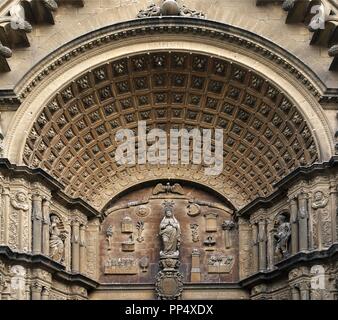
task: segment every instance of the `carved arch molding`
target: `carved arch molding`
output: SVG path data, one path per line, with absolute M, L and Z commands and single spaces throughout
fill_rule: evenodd
M 94 207 L 100 209 L 115 195 L 129 187 L 141 182 L 160 178 L 184 179 L 196 181 L 211 187 L 226 197 L 238 208 L 261 196 L 267 196 L 274 191 L 273 185 L 299 166 L 306 166 L 320 160 L 316 139 L 300 110 L 280 88 L 262 75 L 241 65 L 214 56 L 176 51 L 169 52 L 160 51 L 133 55 L 107 62 L 81 75 L 66 85 L 51 98 L 32 126 L 24 147 L 23 162 L 30 167 L 44 169 L 65 185 L 66 191 L 71 197 L 81 197 Z M 122 128 L 129 128 L 137 132 L 137 123 L 146 119 L 148 128 L 159 128 L 168 131 L 172 128 L 185 128 L 189 130 L 195 128 L 224 128 L 224 172 L 216 178 L 204 176 L 204 168 L 192 165 L 183 167 L 140 166 L 130 167 L 118 166 L 115 161 L 115 133 Z

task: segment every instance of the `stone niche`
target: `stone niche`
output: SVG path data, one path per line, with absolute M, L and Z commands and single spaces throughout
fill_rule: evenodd
M 179 270 L 183 275 L 185 283 L 215 283 L 224 282 L 233 283 L 238 281 L 238 235 L 236 227 L 230 234 L 231 240 L 231 248 L 226 247 L 225 233 L 222 227 L 223 222 L 232 220 L 232 209 L 230 204 L 224 199 L 217 197 L 216 193 L 211 190 L 204 190 L 199 186 L 181 182 L 177 185 L 176 183 L 164 181 L 160 187 L 158 183 L 144 187 L 137 188 L 121 197 L 116 201 L 112 201 L 106 208 L 107 218 L 102 222 L 100 238 L 100 259 L 101 269 L 100 282 L 104 283 L 139 284 L 154 284 L 159 268 L 161 241 L 159 235 L 159 228 L 163 215 L 163 201 L 174 201 L 174 214 L 181 228 L 180 265 Z M 191 208 L 199 208 L 192 213 Z M 109 237 L 106 236 L 109 229 Z

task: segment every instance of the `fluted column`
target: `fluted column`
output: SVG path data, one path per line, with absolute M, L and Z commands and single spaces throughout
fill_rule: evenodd
M 32 284 L 31 293 L 32 291 L 32 300 L 41 300 L 42 286 L 38 283 L 36 282 Z
M 301 193 L 298 197 L 299 207 L 299 213 L 298 217 L 299 221 L 299 249 L 300 251 L 304 251 L 308 250 L 308 211 L 307 200 L 307 196 L 305 193 Z
M 80 264 L 80 273 L 85 273 L 86 271 L 86 238 L 85 240 L 86 227 L 85 225 L 81 225 L 80 228 L 80 250 L 79 254 Z
M 80 242 L 80 231 L 79 229 L 80 225 L 78 220 L 76 219 L 75 218 L 72 222 L 72 272 L 77 273 L 80 271 L 80 254 L 79 250 Z
M 34 194 L 32 198 L 32 231 L 33 229 L 32 236 L 33 250 L 32 250 L 34 254 L 41 254 L 42 250 L 42 201 L 42 197 L 38 194 Z
M 42 207 L 42 214 L 43 218 L 42 225 L 42 253 L 47 256 L 49 256 L 49 241 L 50 233 L 49 235 L 50 219 L 49 217 L 50 213 L 50 200 L 46 198 L 43 200 Z
M 298 209 L 297 202 L 295 198 L 291 198 L 293 199 L 290 199 L 290 203 L 291 229 L 291 251 L 293 255 L 297 253 L 298 251 L 299 246 L 298 239 Z
M 254 272 L 258 272 L 258 268 L 259 264 L 258 259 L 259 252 L 258 247 L 258 229 L 257 224 L 253 224 L 252 227 L 252 256 L 253 262 L 252 260 L 253 266 L 253 270 Z
M 259 270 L 262 271 L 266 270 L 267 266 L 267 262 L 266 264 L 267 259 L 267 255 L 266 236 L 266 224 L 265 220 L 260 220 L 258 224 L 259 226 L 258 236 L 259 246 Z

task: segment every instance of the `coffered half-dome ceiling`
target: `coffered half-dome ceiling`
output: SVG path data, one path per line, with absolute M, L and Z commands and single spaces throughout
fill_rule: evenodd
M 23 161 L 32 168 L 41 167 L 65 185 L 66 191 L 71 197 L 81 197 L 94 207 L 100 209 L 116 194 L 133 183 L 168 176 L 174 178 L 186 177 L 213 187 L 239 208 L 258 197 L 269 195 L 273 190 L 273 185 L 297 167 L 309 165 L 318 160 L 319 156 L 312 132 L 301 113 L 289 98 L 274 84 L 255 72 L 235 63 L 210 56 L 180 52 L 157 52 L 127 57 L 106 63 L 89 71 L 66 85 L 47 104 L 32 127 L 24 148 Z M 119 166 L 115 160 L 116 143 L 115 134 L 121 128 L 131 128 L 137 135 L 137 123 L 140 119 L 147 121 L 148 129 L 159 128 L 168 131 L 172 128 L 224 128 L 224 171 L 219 177 L 204 177 L 204 167 L 194 165 L 174 167 L 142 165 L 133 167 Z

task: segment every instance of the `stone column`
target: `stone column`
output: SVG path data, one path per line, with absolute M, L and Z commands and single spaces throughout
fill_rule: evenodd
M 42 252 L 45 256 L 49 256 L 49 237 L 50 237 L 49 233 L 50 221 L 49 217 L 50 211 L 50 200 L 46 198 L 43 200 L 42 207 L 42 214 L 43 218 L 42 225 Z
M 41 254 L 42 244 L 42 197 L 38 194 L 34 194 L 32 198 L 32 231 L 33 229 L 32 236 L 33 250 L 32 250 L 34 254 Z
M 267 259 L 267 255 L 266 236 L 266 224 L 265 220 L 260 220 L 258 224 L 259 226 L 258 236 L 259 246 L 259 270 L 261 271 L 265 271 L 267 267 L 267 262 L 266 264 Z
M 32 300 L 41 300 L 42 286 L 38 283 L 36 282 L 32 284 L 31 293 L 32 291 Z
M 49 300 L 49 297 L 50 289 L 46 287 L 43 287 L 42 290 L 41 296 L 41 300 Z
M 72 272 L 74 273 L 78 273 L 80 270 L 80 254 L 79 250 L 80 240 L 80 231 L 79 229 L 80 225 L 78 220 L 76 219 L 72 221 L 72 268 Z
M 310 300 L 310 288 L 309 283 L 305 282 L 300 284 L 300 296 L 301 300 Z
M 291 292 L 292 296 L 292 300 L 300 300 L 300 293 L 298 285 L 293 285 L 295 286 L 292 286 Z
M 330 185 L 330 197 L 331 211 L 332 231 L 332 242 L 335 243 L 338 241 L 337 234 L 338 227 L 337 222 L 337 187 L 335 182 L 331 180 Z
M 299 246 L 298 239 L 298 211 L 297 202 L 295 198 L 291 198 L 289 202 L 290 202 L 290 213 L 291 219 L 290 217 L 291 227 L 291 252 L 293 255 L 297 253 L 298 251 Z
M 304 251 L 308 250 L 308 211 L 307 200 L 307 196 L 305 193 L 301 193 L 298 197 L 299 207 L 299 212 L 298 216 L 299 222 L 299 251 Z
M 254 273 L 258 272 L 259 266 L 258 257 L 259 253 L 258 244 L 258 229 L 257 224 L 253 224 L 252 227 L 252 259 L 253 259 L 252 263 L 253 271 Z
M 86 271 L 86 242 L 85 237 L 86 231 L 86 227 L 85 225 L 81 225 L 80 228 L 80 241 L 79 245 L 80 247 L 79 251 L 80 267 L 80 273 L 84 274 Z
M 2 220 L 3 214 L 2 199 L 3 189 L 0 185 L 0 246 L 2 243 L 3 234 L 2 231 Z M 1 290 L 0 292 L 0 302 L 1 300 Z
M 267 260 L 268 270 L 273 270 L 274 268 L 274 262 L 275 264 L 274 257 L 275 250 L 274 245 L 274 236 L 273 238 L 274 230 L 274 221 L 272 221 L 268 223 L 267 228 Z
M 4 188 L 2 197 L 3 199 L 3 208 L 0 209 L 2 209 L 3 219 L 3 228 L 4 230 L 3 239 L 2 243 L 8 245 L 9 239 L 9 226 L 10 206 L 10 192 L 9 188 Z

